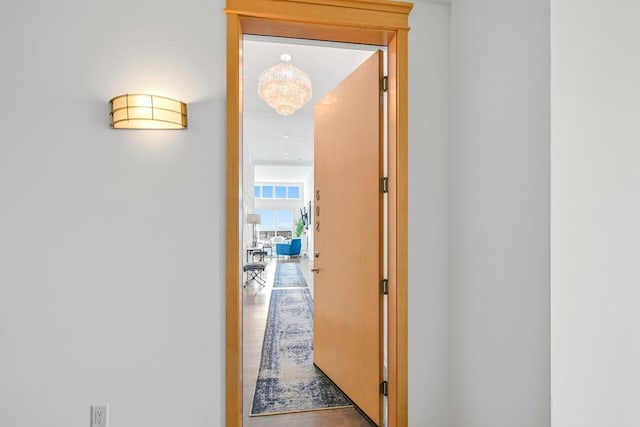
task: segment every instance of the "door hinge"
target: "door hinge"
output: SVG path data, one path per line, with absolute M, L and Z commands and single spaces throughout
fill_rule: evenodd
M 385 396 L 388 396 L 388 382 L 386 381 L 382 381 L 380 384 L 380 393 Z
M 388 177 L 384 177 L 380 179 L 380 192 L 385 193 L 389 192 L 388 191 Z
M 387 92 L 388 90 L 388 76 L 383 76 L 381 80 L 381 89 L 383 92 Z
M 381 279 L 380 282 L 380 292 L 385 295 L 388 295 L 388 279 Z

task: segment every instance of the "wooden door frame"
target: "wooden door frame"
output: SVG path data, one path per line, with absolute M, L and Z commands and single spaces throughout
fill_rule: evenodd
M 408 17 L 413 4 L 388 0 L 227 0 L 225 11 L 227 18 L 227 128 L 226 183 L 226 427 L 241 427 L 243 417 L 242 374 L 242 250 L 240 246 L 242 189 L 242 40 L 244 34 L 289 37 L 388 46 L 388 147 L 389 205 L 388 258 L 389 302 L 388 379 L 389 427 L 403 427 L 408 425 L 408 321 L 407 317 L 408 287 L 408 173 Z

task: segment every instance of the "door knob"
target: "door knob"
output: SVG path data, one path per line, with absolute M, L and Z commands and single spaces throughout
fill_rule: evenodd
M 320 255 L 318 251 L 315 251 L 314 254 L 314 255 L 317 259 Z
M 319 273 L 319 268 L 311 268 L 311 271 L 315 273 Z

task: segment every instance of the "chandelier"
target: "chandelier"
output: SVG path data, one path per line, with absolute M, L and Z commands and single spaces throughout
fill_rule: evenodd
M 282 62 L 263 71 L 259 77 L 259 84 L 258 88 L 259 96 L 280 115 L 287 116 L 291 115 L 311 99 L 312 95 L 311 78 L 301 70 L 290 63 L 292 57 L 287 54 L 283 54 L 280 58 Z

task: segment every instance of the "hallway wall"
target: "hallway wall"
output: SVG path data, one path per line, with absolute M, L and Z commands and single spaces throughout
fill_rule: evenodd
M 39 426 L 62 427 L 87 425 L 90 404 L 109 403 L 112 427 L 141 425 L 207 427 L 224 425 L 225 135 L 225 20 L 222 0 L 87 2 L 83 0 L 62 0 L 54 3 L 30 0 L 5 4 L 0 19 L 0 44 L 3 54 L 0 113 L 3 140 L 0 144 L 0 260 L 0 426 Z M 422 425 L 424 420 L 445 420 L 448 314 L 446 232 L 446 108 L 446 14 L 439 5 L 420 2 L 411 18 L 410 75 L 411 80 L 410 183 L 411 253 L 428 255 L 429 269 L 423 270 L 424 258 L 410 258 L 409 418 L 411 425 Z M 127 92 L 159 93 L 184 100 L 188 104 L 189 129 L 182 131 L 120 131 L 109 129 L 108 99 Z M 428 404 L 423 403 L 425 383 L 434 390 Z M 430 169 L 415 163 L 422 156 Z M 430 179 L 426 188 L 413 185 Z
M 550 204 L 549 129 L 549 2 L 532 0 L 453 0 L 451 4 L 450 41 L 450 140 L 449 158 L 451 328 L 450 363 L 450 401 L 451 427 L 541 427 L 549 425 L 549 256 L 549 208 Z
M 638 268 L 638 253 L 640 206 L 640 129 L 638 125 L 640 90 L 640 39 L 638 35 L 640 3 L 630 0 L 611 2 L 563 0 L 553 0 L 551 9 L 552 87 L 552 143 L 551 268 L 552 410 L 554 427 L 614 425 L 618 427 L 640 426 L 640 272 Z
M 449 70 L 448 61 L 449 27 L 449 6 L 428 2 L 415 2 L 410 18 L 410 32 L 409 77 L 410 85 L 409 108 L 409 354 L 409 416 L 411 426 L 447 426 L 449 414 L 449 278 L 448 265 L 449 261 L 448 150 L 448 107 Z
M 0 18 L 0 47 L 3 52 L 0 113 L 2 133 L 0 148 L 0 260 L 0 426 L 89 426 L 89 405 L 97 403 L 110 404 L 110 427 L 145 425 L 207 427 L 223 425 L 224 391 L 225 85 L 225 24 L 222 1 L 199 0 L 160 2 L 152 0 L 95 2 L 72 0 L 50 2 L 30 1 L 5 3 Z M 109 129 L 108 99 L 124 93 L 157 93 L 184 100 L 188 104 L 189 128 L 183 131 L 126 131 Z

